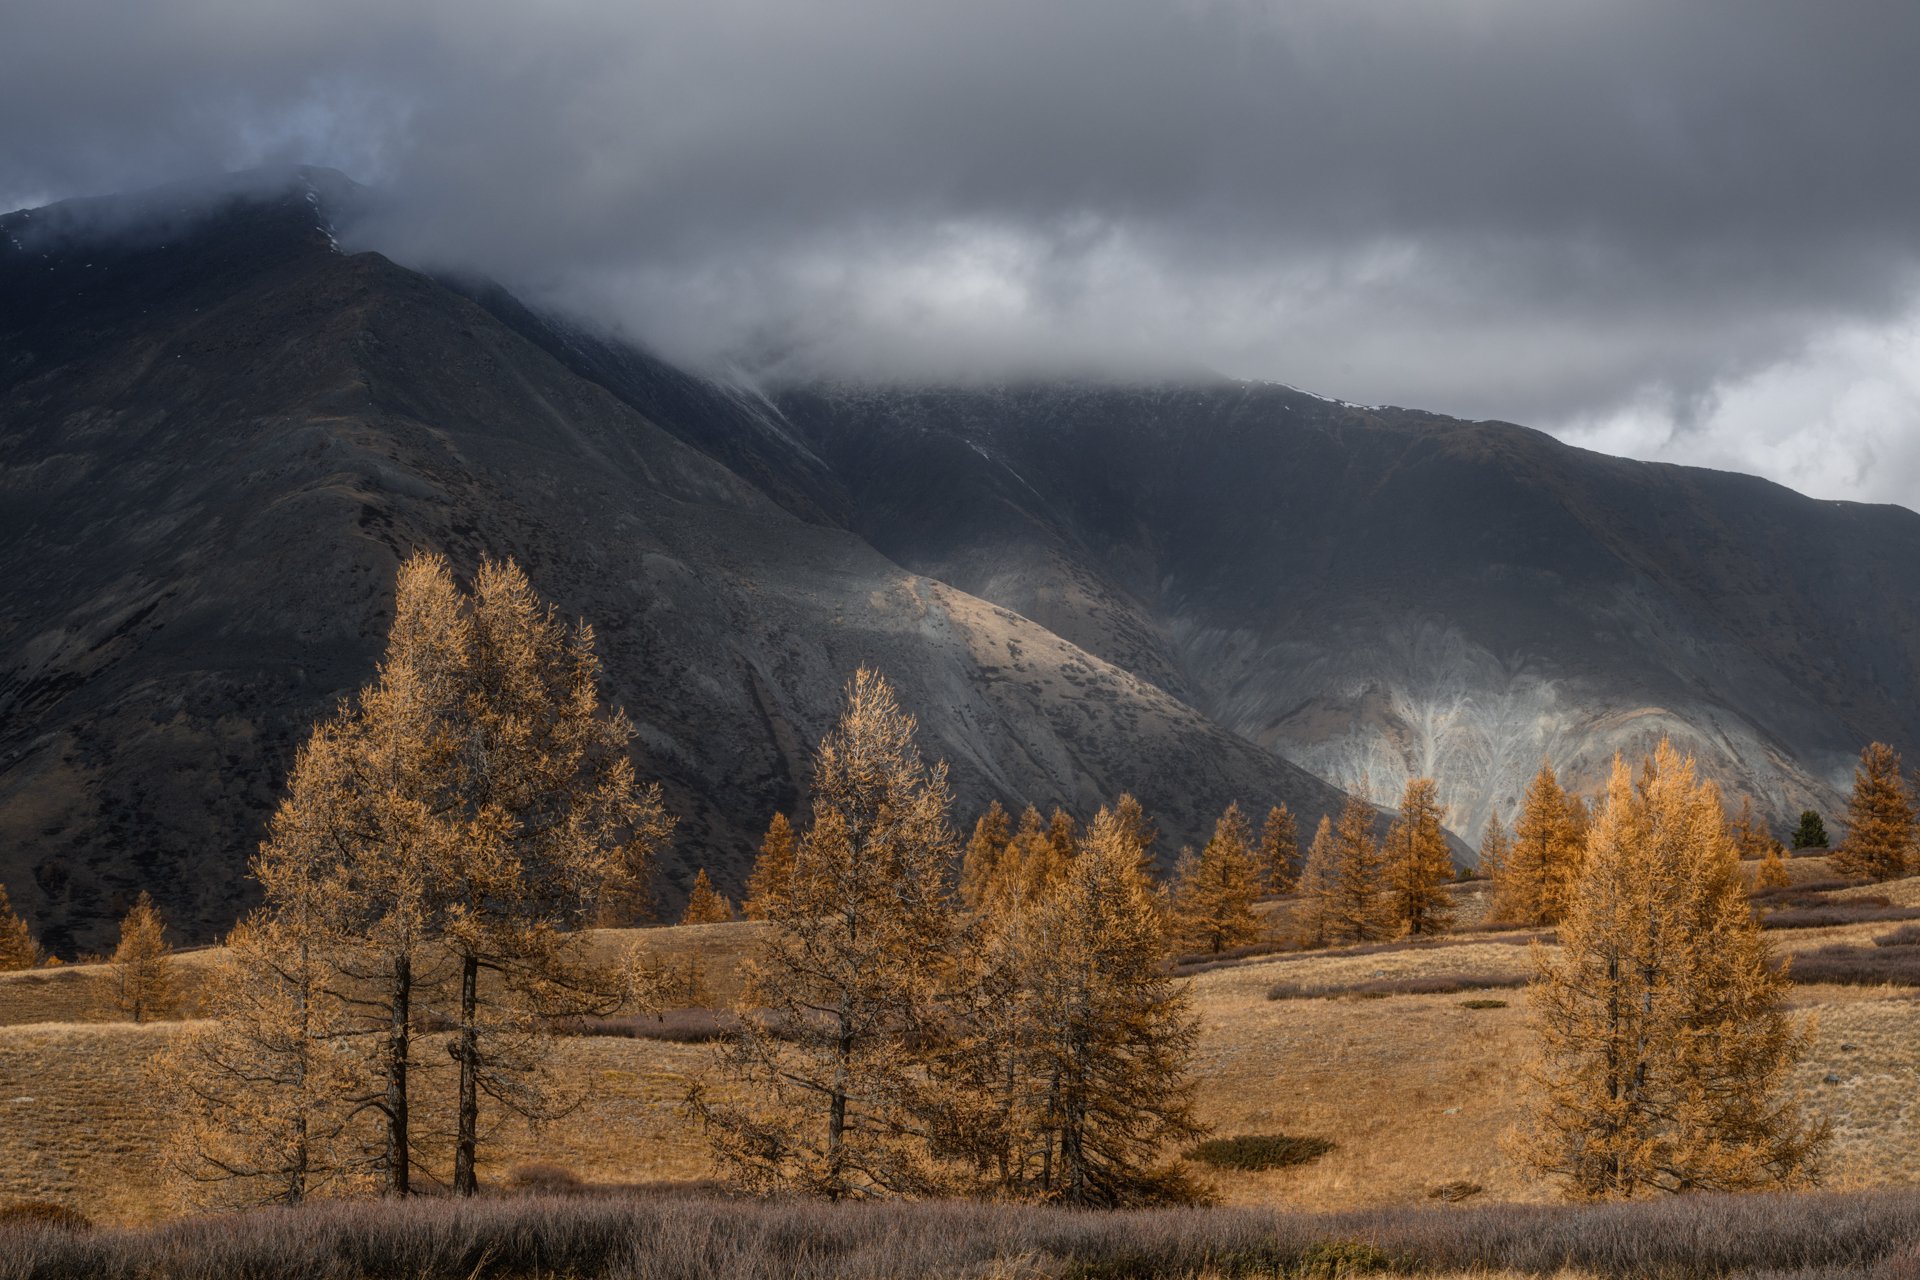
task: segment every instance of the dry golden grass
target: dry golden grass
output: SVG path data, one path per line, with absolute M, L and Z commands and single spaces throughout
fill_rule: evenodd
M 1526 994 L 1522 989 L 1490 992 L 1505 1008 L 1463 1008 L 1473 994 L 1268 1000 L 1274 983 L 1342 984 L 1373 979 L 1528 973 L 1533 960 L 1514 935 L 1482 934 L 1435 946 L 1367 954 L 1316 953 L 1264 957 L 1200 974 L 1189 981 L 1204 1028 L 1198 1054 L 1202 1115 L 1221 1135 L 1275 1133 L 1332 1139 L 1335 1150 L 1304 1166 L 1254 1173 L 1198 1170 L 1228 1203 L 1336 1209 L 1429 1202 L 1442 1183 L 1478 1183 L 1484 1190 L 1466 1202 L 1550 1199 L 1554 1189 L 1527 1176 L 1502 1152 L 1501 1135 L 1525 1122 Z M 143 1067 L 179 1024 L 99 1025 L 69 1020 L 98 974 L 49 983 L 1 977 L 0 1076 L 0 1199 L 41 1198 L 67 1203 L 105 1222 L 139 1222 L 175 1211 L 159 1162 L 166 1111 L 142 1077 Z M 702 1144 L 678 1110 L 688 1079 L 711 1060 L 711 1047 L 619 1038 L 568 1037 L 556 1049 L 563 1076 L 585 1094 L 579 1111 L 539 1133 L 505 1123 L 484 1150 L 482 1179 L 501 1182 L 519 1164 L 554 1163 L 594 1183 L 693 1181 L 710 1175 Z M 1817 1018 L 1816 1048 L 1798 1076 L 1809 1106 L 1835 1123 L 1828 1182 L 1840 1188 L 1920 1182 L 1920 1001 L 1897 989 L 1801 987 L 1792 1003 Z M 714 998 L 723 1003 L 737 992 L 736 964 L 753 946 L 761 926 L 738 924 L 603 932 L 594 942 L 607 955 L 637 939 L 668 958 L 699 954 Z M 1839 941 L 1865 943 L 1888 926 L 1867 924 L 1769 934 L 1776 949 L 1797 952 Z M 443 1071 L 428 1073 L 421 1124 L 434 1129 L 446 1084 Z

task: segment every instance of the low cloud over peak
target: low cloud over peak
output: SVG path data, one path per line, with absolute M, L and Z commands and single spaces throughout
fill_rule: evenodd
M 1920 172 L 1903 160 L 1919 97 L 1920 11 L 1895 2 L 1813 6 L 1782 0 L 1437 0 L 1427 3 L 1075 0 L 921 5 L 862 0 L 530 5 L 448 0 L 345 0 L 322 11 L 281 1 L 168 0 L 140 6 L 24 0 L 0 52 L 0 205 L 141 186 L 204 170 L 272 162 L 328 163 L 387 189 L 393 201 L 365 241 L 418 265 L 482 270 L 539 299 L 596 314 L 679 359 L 880 377 L 1205 366 L 1345 397 L 1527 421 L 1602 447 L 1762 471 L 1827 495 L 1920 501 L 1915 270 L 1920 258 Z

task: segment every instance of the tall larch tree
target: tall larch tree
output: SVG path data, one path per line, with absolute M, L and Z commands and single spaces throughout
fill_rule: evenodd
M 784 813 L 775 812 L 762 841 L 760 853 L 748 882 L 741 913 L 749 920 L 763 920 L 769 918 L 779 897 L 786 892 L 791 879 L 794 862 L 796 841 L 790 822 Z
M 1305 858 L 1297 887 L 1299 901 L 1293 919 L 1300 942 L 1309 946 L 1324 946 L 1329 942 L 1332 926 L 1337 881 L 1332 820 L 1323 814 Z
M 1905 782 L 1899 755 L 1887 744 L 1875 742 L 1864 748 L 1857 766 L 1846 821 L 1846 834 L 1833 856 L 1833 867 L 1847 875 L 1885 880 L 1903 877 L 1914 854 L 1915 812 L 1913 801 Z
M 1729 836 L 1741 860 L 1759 860 L 1772 851 L 1776 844 L 1765 824 L 1757 815 L 1751 797 L 1743 795 L 1739 808 L 1729 823 Z
M 624 716 L 601 707 L 594 633 L 586 623 L 569 626 L 538 595 L 515 562 L 483 559 L 461 608 L 468 651 L 456 669 L 462 674 L 446 731 L 454 742 L 453 772 L 441 790 L 442 819 L 457 827 L 449 858 L 429 869 L 432 922 L 457 963 L 453 1054 L 458 1066 L 452 1187 L 457 1195 L 475 1194 L 480 1097 L 534 1120 L 552 1118 L 570 1105 L 544 1078 L 546 1028 L 556 1015 L 603 1011 L 617 1000 L 613 979 L 588 963 L 582 931 L 600 899 L 642 880 L 671 828 L 656 787 L 639 786 L 627 748 L 634 732 Z
M 1716 790 L 1664 740 L 1636 783 L 1625 762 L 1617 760 L 1555 950 L 1536 947 L 1539 976 L 1530 1001 L 1540 1054 L 1535 1074 L 1540 1106 L 1523 1154 L 1534 1169 L 1559 1177 L 1575 1198 L 1615 1198 L 1660 1191 L 1739 1190 L 1795 1184 L 1811 1176 L 1827 1130 L 1801 1116 L 1788 1080 L 1809 1039 L 1783 1011 L 1788 979 L 1771 954 L 1749 908 Z
M 117 1009 L 137 1024 L 171 1011 L 177 995 L 177 979 L 172 950 L 165 937 L 165 922 L 149 894 L 143 890 L 120 923 L 119 939 L 109 969 L 114 1003 Z
M 351 1099 L 366 1093 L 367 1059 L 355 1050 L 352 1023 L 332 989 L 326 939 L 311 904 L 256 914 L 235 927 L 205 986 L 202 1002 L 207 1017 L 176 1038 L 158 1063 L 164 1093 L 180 1110 L 169 1161 L 195 1190 L 194 1200 L 210 1206 L 234 1208 L 265 1204 L 297 1205 L 311 1198 L 358 1194 L 372 1182 L 369 1144 Z
M 697 925 L 730 922 L 734 915 L 732 903 L 713 886 L 705 869 L 701 867 L 689 892 L 687 904 L 680 921 L 681 925 Z
M 1500 881 L 1512 851 L 1512 842 L 1497 809 L 1489 815 L 1483 830 L 1477 858 L 1477 871 L 1481 877 L 1497 885 Z
M 999 892 L 1003 860 L 1013 837 L 1011 822 L 1003 806 L 995 799 L 977 820 L 963 853 L 958 892 L 963 902 L 972 910 L 983 910 Z
M 1357 943 L 1386 936 L 1388 927 L 1383 906 L 1383 853 L 1375 832 L 1374 807 L 1356 795 L 1349 797 L 1331 831 L 1329 862 L 1330 883 L 1327 891 L 1325 933 L 1328 941 L 1335 944 Z
M 1261 832 L 1259 854 L 1265 892 L 1276 895 L 1291 893 L 1297 884 L 1301 868 L 1301 852 L 1296 821 L 1288 806 L 1283 803 L 1268 810 Z
M 1512 851 L 1503 864 L 1504 875 L 1495 883 L 1495 918 L 1522 924 L 1552 924 L 1563 916 L 1583 854 L 1583 843 L 1571 803 L 1550 764 L 1544 764 L 1527 789 L 1512 841 Z
M 1261 893 L 1262 877 L 1249 826 L 1237 804 L 1230 804 L 1216 823 L 1212 836 L 1198 854 L 1186 857 L 1177 868 L 1172 898 L 1175 932 L 1180 944 L 1215 954 L 1258 938 L 1262 926 L 1251 908 Z
M 1165 1176 L 1156 1167 L 1166 1145 L 1200 1136 L 1191 1061 L 1199 1029 L 1184 990 L 1167 974 L 1168 941 L 1153 887 L 1139 871 L 1144 851 L 1129 824 L 1103 808 L 1063 878 L 1034 906 L 1023 976 L 1037 1030 L 1027 1071 L 1048 1084 L 1041 1124 L 1045 1143 L 1037 1177 L 1039 1195 L 1068 1204 L 1113 1207 L 1150 1198 Z
M 16 913 L 3 885 L 0 885 L 0 973 L 30 968 L 41 962 L 41 949 L 26 921 Z
M 815 755 L 812 818 L 797 851 L 791 892 L 770 919 L 773 928 L 746 969 L 740 1032 L 724 1045 L 717 1066 L 732 1084 L 723 1091 L 696 1086 L 688 1101 L 732 1181 L 748 1189 L 799 1191 L 837 1200 L 933 1193 L 953 1187 L 960 1171 L 939 1149 L 928 1064 L 944 1037 L 939 1031 L 955 975 L 955 918 L 946 899 L 946 876 L 956 852 L 945 766 L 924 764 L 915 745 L 915 725 L 881 675 L 863 668 L 850 683 L 844 712 Z
M 1385 851 L 1386 897 L 1391 918 L 1399 930 L 1413 936 L 1427 936 L 1446 932 L 1452 925 L 1454 907 L 1447 887 L 1455 878 L 1455 868 L 1442 824 L 1444 814 L 1433 778 L 1412 778 L 1406 784 L 1397 816 L 1388 833 Z

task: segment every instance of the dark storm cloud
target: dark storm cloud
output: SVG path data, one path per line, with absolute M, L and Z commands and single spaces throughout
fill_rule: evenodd
M 495 3 L 490 0 L 352 0 L 321 6 L 266 0 L 15 0 L 0 47 L 0 202 L 127 187 L 204 169 L 281 159 L 328 163 L 389 187 L 397 203 L 366 240 L 412 262 L 482 268 L 528 291 L 598 312 L 681 357 L 918 376 L 1037 368 L 1207 365 L 1347 396 L 1616 432 L 1631 420 L 1643 450 L 1714 430 L 1719 407 L 1755 378 L 1812 359 L 1841 333 L 1905 323 L 1920 258 L 1920 166 L 1913 163 L 1920 8 L 1904 3 L 1805 4 L 1803 0 L 1318 0 L 1268 4 L 1166 0 L 992 0 L 934 5 L 888 0 Z

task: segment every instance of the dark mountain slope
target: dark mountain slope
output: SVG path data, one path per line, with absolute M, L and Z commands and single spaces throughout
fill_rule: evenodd
M 1437 773 L 1456 830 L 1475 836 L 1495 804 L 1510 818 L 1525 780 L 1548 755 L 1592 787 L 1614 750 L 1638 751 L 1661 732 L 1676 736 L 1734 791 L 1749 791 L 1779 820 L 1810 803 L 1831 811 L 1859 744 L 1871 738 L 1920 743 L 1920 516 L 1901 508 L 1815 501 L 1753 477 L 1604 458 L 1519 427 L 1332 403 L 1284 387 L 1223 383 L 1151 389 L 1059 386 L 961 390 L 803 389 L 780 397 L 798 431 L 852 490 L 855 529 L 898 562 L 1025 613 L 1061 635 L 1172 690 L 1222 723 L 1333 780 L 1391 796 L 1410 772 Z
M 770 812 L 795 803 L 806 752 L 830 720 L 844 679 L 862 661 L 886 670 L 921 717 L 927 749 L 950 760 L 964 813 L 992 798 L 1087 808 L 1123 788 L 1136 789 L 1172 840 L 1191 839 L 1227 800 L 1290 801 L 1311 820 L 1339 799 L 1328 786 L 1211 723 L 1158 688 L 1007 611 L 900 568 L 844 529 L 798 519 L 784 507 L 835 492 L 819 475 L 772 486 L 779 502 L 723 463 L 731 427 L 719 417 L 663 427 L 634 408 L 648 385 L 603 368 L 604 386 L 562 332 L 492 299 L 489 306 L 372 254 L 341 256 L 327 231 L 332 181 L 309 173 L 288 189 L 233 198 L 198 218 L 109 205 L 0 219 L 0 880 L 56 947 L 99 947 L 133 891 L 152 887 L 187 938 L 206 939 L 243 903 L 242 870 L 306 726 L 370 676 L 388 615 L 393 565 L 413 547 L 441 548 L 465 569 L 485 552 L 518 556 L 541 591 L 598 626 L 611 692 L 636 719 L 641 774 L 662 780 L 683 823 L 667 876 L 669 900 L 697 863 L 735 883 Z M 718 391 L 662 374 L 685 416 Z

